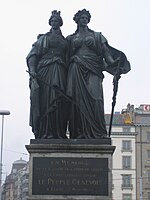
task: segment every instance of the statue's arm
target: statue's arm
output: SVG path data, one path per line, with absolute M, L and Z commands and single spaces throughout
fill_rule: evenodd
M 37 73 L 38 57 L 38 50 L 35 42 L 32 46 L 32 48 L 27 57 L 26 60 L 28 68 L 28 72 L 30 77 L 29 85 L 31 89 L 37 88 L 35 86 L 35 84 L 38 88 L 37 79 Z
M 109 45 L 105 37 L 101 34 L 100 35 L 99 40 L 101 41 L 102 47 L 102 54 L 105 61 L 104 63 L 105 67 L 105 71 L 109 72 L 110 74 L 115 75 L 119 73 L 120 74 L 124 74 L 130 71 L 130 64 L 126 57 L 124 53 L 119 50 L 114 48 Z
M 44 44 L 47 42 L 45 42 L 46 40 L 46 36 L 45 38 L 44 34 L 39 34 L 37 38 L 38 39 L 32 46 L 32 48 L 28 55 L 26 59 L 27 60 L 27 64 L 29 71 L 30 75 L 34 77 L 35 76 L 37 72 L 37 68 L 38 62 L 43 54 L 43 49 L 45 48 Z
M 37 55 L 35 54 L 32 55 L 31 53 L 31 56 L 27 59 L 27 63 L 29 71 L 29 74 L 31 78 L 35 77 L 36 75 L 36 73 L 37 69 L 36 71 L 37 65 Z
M 112 65 L 114 62 L 114 60 L 105 42 L 102 46 L 102 48 L 103 56 L 105 60 L 108 65 Z

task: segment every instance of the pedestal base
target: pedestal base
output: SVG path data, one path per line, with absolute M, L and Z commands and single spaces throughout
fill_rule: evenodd
M 31 140 L 30 145 L 26 145 L 27 150 L 30 154 L 29 169 L 29 196 L 28 200 L 67 200 L 112 200 L 112 176 L 111 172 L 112 168 L 112 155 L 116 147 L 111 146 L 111 139 L 95 140 L 96 139 L 90 140 L 89 139 L 85 140 L 81 139 L 75 140 L 67 139 L 69 140 L 50 140 L 44 139 L 46 140 Z

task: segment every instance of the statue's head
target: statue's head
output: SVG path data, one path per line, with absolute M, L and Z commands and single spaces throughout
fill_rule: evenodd
M 84 14 L 86 14 L 88 18 L 88 24 L 90 22 L 91 16 L 88 10 L 84 9 L 82 10 L 80 10 L 74 15 L 73 20 L 78 24 L 80 17 Z
M 51 21 L 53 17 L 57 18 L 59 22 L 59 25 L 62 26 L 63 25 L 63 21 L 60 15 L 61 12 L 56 10 L 54 10 L 53 9 L 52 14 L 49 20 L 49 25 L 51 25 Z

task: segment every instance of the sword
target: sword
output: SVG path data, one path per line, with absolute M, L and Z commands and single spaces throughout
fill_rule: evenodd
M 118 64 L 116 72 L 113 79 L 113 92 L 112 103 L 112 107 L 110 120 L 109 133 L 109 138 L 111 134 L 112 124 L 113 118 L 114 110 L 116 103 L 116 99 L 118 88 L 118 84 L 120 77 L 121 79 L 120 72 L 120 66 L 121 60 L 121 56 L 120 54 L 120 59 Z

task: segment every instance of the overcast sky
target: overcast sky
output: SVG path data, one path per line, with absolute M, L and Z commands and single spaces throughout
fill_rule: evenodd
M 76 25 L 72 18 L 77 11 L 85 8 L 90 11 L 92 17 L 88 27 L 94 30 L 101 32 L 107 39 L 110 45 L 124 52 L 130 62 L 132 70 L 127 74 L 122 76 L 119 82 L 119 86 L 115 111 L 120 111 L 127 106 L 128 103 L 134 104 L 137 108 L 141 104 L 150 104 L 149 80 L 150 74 L 150 27 L 149 23 L 150 17 L 150 0 L 65 0 L 1 0 L 0 15 L 0 24 L 1 28 L 0 39 L 0 110 L 5 109 L 10 110 L 11 115 L 5 117 L 4 126 L 4 139 L 3 162 L 3 170 L 4 174 L 3 179 L 5 178 L 6 173 L 9 174 L 13 162 L 21 157 L 25 160 L 28 160 L 28 153 L 25 147 L 30 141 L 34 137 L 28 124 L 29 118 L 29 111 L 30 103 L 29 98 L 28 75 L 26 72 L 27 68 L 26 63 L 26 57 L 31 48 L 31 46 L 36 40 L 37 35 L 41 33 L 46 33 L 50 29 L 48 22 L 52 9 L 60 10 L 64 23 L 61 29 L 64 36 L 66 36 L 74 32 L 76 28 Z M 113 77 L 109 74 L 105 72 L 104 89 L 105 113 L 111 113 L 112 92 L 113 88 L 112 83 Z M 1 127 L 1 120 L 0 122 L 0 129 Z

